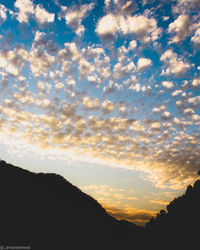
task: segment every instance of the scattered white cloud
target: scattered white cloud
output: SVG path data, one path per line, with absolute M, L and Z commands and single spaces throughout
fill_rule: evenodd
M 163 106 L 153 108 L 153 112 L 156 113 L 158 113 L 166 109 L 166 106 L 162 105 Z
M 137 63 L 137 70 L 139 71 L 143 71 L 144 70 L 152 64 L 152 61 L 150 59 L 146 58 L 139 58 L 138 62 Z
M 153 18 L 149 18 L 145 16 L 141 15 L 130 16 L 116 15 L 110 13 L 98 20 L 96 31 L 99 36 L 106 40 L 109 40 L 114 38 L 117 34 L 118 33 L 122 35 L 132 34 L 136 35 L 137 39 L 144 43 L 148 43 L 152 41 L 154 41 L 158 39 L 161 33 L 161 29 L 157 27 L 157 23 L 155 19 Z
M 129 44 L 128 50 L 131 51 L 129 50 L 133 50 L 137 47 L 137 43 L 136 40 L 132 40 Z
M 179 77 L 183 76 L 184 73 L 188 71 L 191 67 L 191 66 L 188 62 L 184 61 L 184 59 L 180 56 L 179 56 L 171 49 L 170 49 L 166 51 L 161 55 L 160 60 L 164 62 L 164 64 L 168 67 L 165 69 L 163 69 L 162 74 L 165 75 L 175 75 Z
M 161 116 L 162 120 L 170 120 L 171 118 L 171 116 L 170 112 L 166 111 L 164 111 Z
M 116 18 L 113 14 L 109 14 L 101 18 L 98 22 L 96 30 L 97 34 L 101 37 L 106 40 L 109 40 L 113 38 L 113 36 L 115 36 L 118 30 L 118 24 Z
M 173 82 L 169 81 L 163 81 L 162 84 L 164 87 L 169 89 L 173 88 L 174 85 Z
M 200 78 L 195 78 L 192 82 L 192 86 L 195 88 L 200 88 Z
M 194 114 L 194 110 L 190 108 L 188 108 L 184 110 L 184 114 L 189 115 L 190 115 Z
M 36 19 L 38 22 L 38 23 L 42 24 L 47 23 L 54 22 L 55 15 L 54 13 L 50 13 L 45 10 L 41 5 L 37 5 L 35 9 L 35 15 Z
M 200 4 L 199 0 L 178 0 L 177 3 L 178 4 L 173 7 L 173 11 L 176 13 L 190 13 L 193 8 L 193 10 L 199 7 L 200 5 Z
M 188 102 L 191 106 L 196 107 L 200 104 L 200 96 L 195 96 L 197 97 L 192 97 L 188 99 Z
M 82 24 L 83 19 L 87 17 L 88 13 L 94 8 L 94 3 L 89 3 L 91 4 L 77 5 L 70 9 L 66 7 L 64 8 L 62 8 L 62 12 L 61 12 L 60 16 L 65 18 L 66 24 L 70 26 L 78 36 L 80 36 L 84 34 L 85 28 Z
M 105 100 L 102 104 L 103 112 L 106 114 L 111 113 L 114 109 L 114 103 L 108 100 Z
M 17 9 L 18 7 L 19 11 L 17 14 L 17 20 L 21 23 L 23 22 L 28 23 L 29 16 L 32 14 L 34 14 L 34 5 L 32 1 L 30 0 L 16 0 L 15 4 L 14 4 Z
M 99 108 L 100 104 L 99 100 L 97 99 L 93 99 L 89 97 L 84 97 L 82 103 L 85 108 L 89 110 L 94 110 Z
M 172 92 L 172 96 L 174 97 L 182 93 L 182 90 L 174 90 L 176 91 Z
M 109 85 L 107 85 L 107 86 L 103 88 L 103 92 L 106 94 L 111 94 L 116 92 L 121 89 L 121 86 L 118 84 L 112 81 L 109 81 Z
M 0 25 L 1 23 L 2 25 L 3 21 L 4 23 L 7 18 L 7 13 L 6 15 L 7 9 L 4 5 L 0 4 Z
M 46 51 L 38 49 L 34 49 L 30 52 L 29 59 L 31 64 L 30 66 L 32 73 L 36 76 L 37 76 L 49 70 L 50 70 L 51 66 L 54 64 L 55 60 L 53 56 L 49 55 Z
M 200 47 L 200 28 L 198 28 L 195 32 L 194 36 L 191 38 L 191 40 L 194 44 L 195 46 Z
M 191 24 L 191 20 L 189 15 L 181 15 L 172 23 L 170 23 L 168 30 L 169 33 L 175 33 L 175 36 L 171 39 L 170 43 L 176 43 L 187 38 L 189 35 L 191 31 L 192 26 Z
M 163 20 L 165 21 L 169 20 L 170 17 L 168 16 L 163 16 Z
M 12 50 L 8 51 L 1 51 L 0 54 L 1 58 L 0 59 L 0 68 L 4 69 L 6 71 L 10 74 L 15 76 L 19 75 L 22 68 L 24 64 L 24 60 L 18 52 L 17 50 L 12 51 Z
M 121 63 L 117 63 L 114 67 L 113 71 L 113 75 L 114 79 L 118 79 L 120 78 L 127 77 L 130 73 L 134 71 L 135 67 L 135 65 L 133 61 L 131 61 L 128 65 L 124 65 Z
M 64 83 L 60 82 L 55 84 L 55 88 L 56 90 L 60 90 L 64 88 Z
M 71 59 L 77 61 L 75 60 L 79 60 L 80 56 L 80 55 L 79 51 L 75 42 L 70 42 L 72 43 L 65 43 L 64 46 L 65 46 L 63 50 L 62 48 L 58 53 L 59 58 L 62 60 L 67 60 Z
M 81 60 L 80 58 L 79 64 L 80 80 L 81 80 L 85 77 L 92 73 L 95 69 L 95 67 L 90 63 L 86 60 L 82 58 Z

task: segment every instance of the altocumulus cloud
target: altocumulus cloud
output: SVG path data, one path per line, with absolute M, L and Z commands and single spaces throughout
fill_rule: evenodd
M 196 172 L 199 167 L 199 128 L 200 122 L 199 105 L 200 105 L 198 60 L 199 46 L 199 12 L 192 17 L 190 13 L 200 6 L 198 1 L 179 1 L 173 6 L 171 16 L 164 21 L 169 23 L 162 27 L 163 18 L 157 7 L 153 5 L 150 10 L 128 1 L 105 1 L 104 8 L 96 3 L 84 4 L 75 4 L 64 6 L 57 4 L 55 10 L 44 3 L 36 4 L 32 1 L 16 0 L 12 9 L 4 3 L 0 4 L 0 23 L 3 29 L 11 23 L 30 28 L 30 35 L 27 44 L 20 40 L 15 43 L 1 35 L 0 66 L 1 93 L 0 112 L 0 131 L 2 138 L 8 136 L 20 139 L 31 148 L 35 147 L 58 151 L 62 154 L 74 152 L 77 157 L 93 162 L 103 162 L 109 166 L 126 169 L 142 171 L 156 187 L 161 188 L 181 189 L 196 178 Z M 134 218 L 141 215 L 128 211 L 124 217 Z M 66 33 L 59 30 L 59 24 L 66 29 Z M 143 211 L 143 219 L 151 215 Z M 97 9 L 101 7 L 102 12 L 97 16 Z M 83 36 L 89 32 L 92 36 Z

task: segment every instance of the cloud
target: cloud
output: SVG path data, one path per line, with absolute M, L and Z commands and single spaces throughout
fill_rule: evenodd
M 169 77 L 182 77 L 193 66 L 192 61 L 195 57 L 189 57 L 188 61 L 184 59 L 184 47 L 178 48 L 176 44 L 171 44 L 161 55 L 160 59 L 163 64 L 161 76 L 159 67 L 150 78 L 141 72 L 154 63 L 153 55 L 150 59 L 144 57 L 149 49 L 141 43 L 155 42 L 159 38 L 160 32 L 153 12 L 134 15 L 128 11 L 130 3 L 117 3 L 111 2 L 115 5 L 125 6 L 123 11 L 119 8 L 111 13 L 108 7 L 106 17 L 112 16 L 114 23 L 104 27 L 99 26 L 104 17 L 97 22 L 96 31 L 102 32 L 102 38 L 128 35 L 128 41 L 110 44 L 86 45 L 80 37 L 64 44 L 57 44 L 54 38 L 54 33 L 49 34 L 45 28 L 41 31 L 37 30 L 30 46 L 20 46 L 14 49 L 9 49 L 0 52 L 0 89 L 2 98 L 0 104 L 1 122 L 1 137 L 8 133 L 15 138 L 25 138 L 30 145 L 48 150 L 59 152 L 59 158 L 66 159 L 66 155 L 74 154 L 74 158 L 78 161 L 102 164 L 106 166 L 138 171 L 155 186 L 159 188 L 181 189 L 195 179 L 196 171 L 199 167 L 198 128 L 200 124 L 198 107 L 200 102 L 196 91 L 199 87 L 199 79 L 196 71 L 192 80 L 178 79 L 171 81 Z M 121 191 L 113 190 L 113 197 L 127 200 L 136 197 L 128 197 Z M 71 26 L 74 31 L 79 33 L 76 29 L 81 25 L 87 14 L 77 17 L 79 26 Z M 64 8 L 64 14 L 82 10 L 80 7 Z M 180 26 L 174 24 L 173 32 L 180 40 Z M 29 11 L 25 15 L 23 23 L 33 14 Z M 68 25 L 72 25 L 74 19 L 69 14 Z M 52 20 L 48 15 L 43 17 L 48 22 Z M 116 24 L 116 30 L 111 26 Z M 84 33 L 80 30 L 80 36 Z M 21 14 L 19 10 L 17 17 Z M 54 152 L 52 157 L 56 157 Z
M 158 113 L 166 109 L 166 106 L 165 105 L 161 105 L 163 106 L 153 108 L 153 112 L 156 113 Z
M 157 200 L 151 200 L 150 202 L 154 204 L 164 205 L 168 205 L 169 203 L 169 201 Z
M 195 121 L 199 121 L 200 119 L 200 115 L 198 115 L 194 114 L 193 116 L 192 114 L 192 120 Z
M 80 54 L 78 50 L 77 46 L 75 42 L 70 42 L 72 43 L 65 43 L 64 46 L 65 46 L 63 50 L 62 48 L 58 53 L 58 57 L 62 60 L 67 60 L 71 59 L 71 60 L 75 61 L 79 60 L 80 56 Z
M 99 19 L 99 20 L 97 24 L 96 31 L 99 36 L 103 39 L 106 40 L 110 40 L 114 38 L 117 34 L 118 33 L 121 35 L 134 34 L 141 42 L 146 43 L 157 40 L 159 37 L 161 33 L 161 29 L 157 27 L 157 23 L 155 19 L 153 18 L 149 18 L 145 16 L 141 15 L 129 16 L 125 16 L 118 14 L 115 15 L 111 13 L 110 13 Z
M 19 11 L 17 14 L 17 20 L 21 23 L 23 22 L 28 23 L 29 16 L 32 14 L 34 14 L 34 6 L 32 2 L 33 1 L 27 0 L 16 0 L 15 4 L 13 5 L 20 10 Z
M 133 72 L 135 68 L 135 65 L 132 60 L 128 65 L 124 65 L 120 63 L 118 63 L 114 66 L 113 75 L 114 79 L 116 79 L 123 78 L 127 76 L 132 72 Z
M 133 91 L 140 92 L 141 90 L 141 85 L 138 83 L 134 84 L 131 84 L 129 87 L 130 90 L 135 90 Z
M 60 89 L 64 88 L 64 83 L 60 82 L 55 84 L 55 89 L 58 90 L 62 90 Z
M 137 42 L 134 40 L 132 40 L 129 44 L 128 50 L 131 51 L 129 50 L 134 50 L 137 46 Z
M 38 23 L 41 24 L 47 23 L 54 22 L 55 14 L 47 12 L 41 5 L 37 5 L 35 9 L 35 16 Z
M 112 14 L 111 13 L 101 18 L 98 22 L 96 30 L 97 34 L 101 37 L 106 40 L 109 40 L 113 38 L 117 32 L 119 28 L 118 25 L 116 17 Z
M 3 21 L 4 23 L 7 18 L 7 13 L 6 15 L 7 9 L 4 5 L 0 4 L 0 25 L 1 23 L 2 25 Z
M 172 96 L 175 97 L 183 92 L 181 91 L 183 90 L 174 90 L 176 91 L 172 92 Z
M 105 206 L 106 211 L 112 216 L 120 220 L 127 220 L 133 222 L 141 222 L 145 223 L 149 221 L 152 217 L 156 215 L 156 212 L 147 210 L 141 210 L 133 208 L 129 208 L 129 207 L 125 209 L 121 209 L 114 207 Z
M 22 68 L 24 64 L 24 60 L 20 54 L 17 50 L 13 50 L 8 51 L 1 51 L 0 54 L 1 58 L 0 59 L 0 68 L 4 69 L 6 71 L 10 74 L 15 76 L 19 75 Z
M 181 56 L 177 57 L 179 56 L 171 49 L 170 49 L 166 51 L 161 55 L 160 60 L 168 67 L 165 69 L 163 69 L 162 74 L 165 75 L 174 75 L 178 77 L 180 77 L 191 68 L 191 66 L 188 62 L 184 61 L 184 60 Z
M 197 97 L 192 97 L 188 99 L 189 106 L 190 105 L 193 107 L 197 107 L 200 103 L 200 96 L 195 96 Z
M 109 11 L 114 9 L 115 13 L 121 13 L 125 15 L 129 15 L 133 12 L 136 7 L 136 6 L 132 1 L 128 1 L 126 0 L 126 1 L 110 0 L 105 0 L 104 2 L 106 10 Z
M 194 110 L 190 108 L 188 108 L 184 110 L 184 114 L 186 115 L 190 115 L 194 114 Z
M 105 162 L 106 165 L 129 169 L 136 169 L 146 174 L 148 178 L 156 187 L 178 189 L 182 188 L 192 181 L 198 168 L 198 148 L 195 143 L 198 143 L 198 139 L 193 136 L 180 132 L 174 130 L 172 135 L 173 127 L 168 121 L 172 119 L 171 115 L 163 107 L 159 107 L 161 113 L 162 121 L 149 121 L 148 128 L 146 123 L 142 124 L 141 121 L 116 117 L 108 117 L 106 120 L 104 117 L 91 115 L 84 117 L 77 113 L 78 103 L 67 103 L 66 100 L 56 104 L 46 98 L 43 99 L 32 96 L 27 92 L 20 95 L 15 95 L 16 100 L 11 101 L 6 101 L 1 111 L 1 117 L 6 121 L 2 123 L 2 128 L 7 129 L 12 120 L 13 125 L 10 133 L 23 131 L 23 138 L 26 138 L 31 144 L 35 143 L 41 147 L 50 148 L 64 148 L 63 154 L 67 153 L 66 149 L 75 150 L 79 157 L 90 162 Z M 28 112 L 18 111 L 15 103 L 22 103 L 24 108 L 28 104 L 40 106 L 40 110 L 48 106 L 50 107 L 49 112 L 40 114 Z M 102 103 L 102 112 L 107 115 L 114 111 L 116 104 L 106 100 Z M 186 127 L 185 120 L 173 118 L 173 123 L 177 126 L 182 124 Z M 89 97 L 84 100 L 86 107 L 93 108 L 93 100 Z M 198 105 L 198 98 L 192 99 L 188 98 L 188 103 L 193 106 Z M 194 122 L 198 122 L 199 117 L 192 114 L 191 118 Z M 42 90 L 46 88 L 46 84 L 40 82 L 39 86 Z M 169 129 L 168 133 L 159 134 L 163 128 Z M 44 128 L 44 133 L 37 129 Z M 168 135 L 169 143 L 165 142 Z
M 21 23 L 28 23 L 29 19 L 29 18 L 31 15 L 35 16 L 37 22 L 41 25 L 52 22 L 54 22 L 55 16 L 55 14 L 54 13 L 50 13 L 39 4 L 35 6 L 31 0 L 16 0 L 15 5 L 14 3 L 15 8 L 19 9 L 19 12 L 17 13 L 17 17 L 16 19 Z
M 29 59 L 31 64 L 30 65 L 31 70 L 34 75 L 37 76 L 49 70 L 50 70 L 51 66 L 53 65 L 55 61 L 54 57 L 48 54 L 45 50 L 38 49 L 34 49 L 30 52 L 30 56 Z
M 163 86 L 169 89 L 170 89 L 174 86 L 173 82 L 169 81 L 163 81 L 162 84 Z
M 198 28 L 195 32 L 194 36 L 191 38 L 191 40 L 194 44 L 196 47 L 200 47 L 200 28 Z
M 195 89 L 199 89 L 200 87 L 200 78 L 196 78 L 192 81 L 192 85 Z
M 46 50 L 50 53 L 52 54 L 56 54 L 57 53 L 59 49 L 58 45 L 54 42 L 54 38 L 53 35 L 42 32 L 41 32 L 37 30 L 35 33 L 35 37 L 33 42 L 32 44 L 32 48 L 38 48 Z
M 178 0 L 177 3 L 178 4 L 173 7 L 173 11 L 176 13 L 184 13 L 184 14 L 188 12 L 189 14 L 191 11 L 192 10 L 198 9 L 198 8 L 200 5 L 200 4 L 199 0 Z
M 80 74 L 80 75 L 79 79 L 81 80 L 90 74 L 95 70 L 94 66 L 86 60 L 82 58 L 81 58 L 79 62 L 79 68 L 78 66 Z
M 121 89 L 121 86 L 120 85 L 116 83 L 111 80 L 109 81 L 109 85 L 103 88 L 103 92 L 108 95 L 116 92 Z
M 145 130 L 144 126 L 140 123 L 141 122 L 137 120 L 135 121 L 131 121 L 130 126 L 130 130 L 136 131 L 137 132 L 141 132 Z
M 143 71 L 144 70 L 152 64 L 152 61 L 150 59 L 146 58 L 139 58 L 138 62 L 137 63 L 137 70 L 139 71 Z
M 160 122 L 153 122 L 151 125 L 152 130 L 155 131 L 160 131 L 161 126 Z
M 170 120 L 171 118 L 171 116 L 170 112 L 166 111 L 164 111 L 161 116 L 162 120 Z
M 45 88 L 45 84 L 43 82 L 39 81 L 38 80 L 37 86 L 40 91 L 43 91 Z
M 92 194 L 96 197 L 107 197 L 113 199 L 111 198 L 123 199 L 124 197 L 124 193 L 126 193 L 126 190 L 112 187 L 108 185 L 100 185 L 94 184 L 92 185 L 88 185 L 83 187 L 82 190 L 86 192 L 92 192 Z
M 175 33 L 175 36 L 171 39 L 170 43 L 176 43 L 180 41 L 185 39 L 186 38 L 190 35 L 191 29 L 192 28 L 190 16 L 186 15 L 180 15 L 174 22 L 169 25 L 168 32 L 171 33 Z
M 64 62 L 62 66 L 62 71 L 69 76 L 70 74 L 71 76 L 73 72 L 72 63 L 71 61 L 66 61 L 68 60 L 64 61 Z
M 100 132 L 103 124 L 103 121 L 102 121 L 96 117 L 94 116 L 89 116 L 88 119 L 88 126 L 90 127 L 91 131 L 93 131 L 97 133 L 98 132 Z
M 97 99 L 93 99 L 89 97 L 85 97 L 84 96 L 83 101 L 82 103 L 85 108 L 89 110 L 94 110 L 99 108 L 100 104 L 99 100 Z
M 134 191 L 120 188 L 115 188 L 108 185 L 103 185 L 91 184 L 93 185 L 89 185 L 82 187 L 82 190 L 87 193 L 88 193 L 97 199 L 107 211 L 110 215 L 120 220 L 125 219 L 132 222 L 140 222 L 144 223 L 148 221 L 151 217 L 155 215 L 155 212 L 153 211 L 137 209 L 123 202 L 131 202 L 136 200 L 139 198 L 132 196 L 134 195 Z
M 122 6 L 121 9 L 122 13 L 124 13 L 125 15 L 129 15 L 134 11 L 135 7 L 133 2 L 131 1 L 127 1 L 127 2 L 123 4 L 122 2 Z
M 63 18 L 64 16 L 67 25 L 71 27 L 78 36 L 80 36 L 84 34 L 85 28 L 82 24 L 83 19 L 87 16 L 89 11 L 91 11 L 94 7 L 94 3 L 89 3 L 91 4 L 78 5 L 72 6 L 74 7 L 70 9 L 66 7 L 61 8 L 65 11 L 62 11 L 60 14 L 60 18 Z
M 111 113 L 114 109 L 114 103 L 108 100 L 105 100 L 102 104 L 103 112 L 106 114 Z

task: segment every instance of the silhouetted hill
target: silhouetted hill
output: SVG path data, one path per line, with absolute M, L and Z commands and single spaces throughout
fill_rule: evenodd
M 167 207 L 167 211 L 161 210 L 156 217 L 151 219 L 146 225 L 144 229 L 126 221 L 119 221 L 108 215 L 98 202 L 68 182 L 61 176 L 54 174 L 32 173 L 28 171 L 0 161 L 0 246 L 31 246 L 31 249 L 42 250 L 53 250 L 100 249 L 104 250 L 111 249 L 121 249 L 125 250 L 132 249 L 177 249 L 195 249 L 199 244 L 200 208 L 200 180 L 196 181 L 193 186 L 188 186 L 185 194 L 173 200 Z
M 31 246 L 31 249 L 41 250 L 87 249 L 138 249 L 142 228 L 124 221 L 119 221 L 108 215 L 98 202 L 68 182 L 61 176 L 54 174 L 33 173 L 14 166 L 3 161 L 0 161 L 0 245 L 15 246 Z
M 156 217 L 151 219 L 146 225 L 145 232 L 146 230 L 146 241 L 148 248 L 152 247 L 152 249 L 199 249 L 200 215 L 200 180 L 197 180 L 194 184 L 194 186 L 189 185 L 184 195 L 174 199 L 167 207 L 167 211 L 161 210 L 160 212 Z

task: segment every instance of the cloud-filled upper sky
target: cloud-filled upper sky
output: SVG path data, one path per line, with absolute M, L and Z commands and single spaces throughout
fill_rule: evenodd
M 109 0 L 102 1 L 26 0 L 7 1 L 0 0 L 0 139 L 2 158 L 13 158 L 14 164 L 19 157 L 24 162 L 34 161 L 40 164 L 38 157 L 59 161 L 67 167 L 75 161 L 80 167 L 72 167 L 78 176 L 84 171 L 81 181 L 77 180 L 77 184 L 86 192 L 91 194 L 106 206 L 109 212 L 119 218 L 127 218 L 133 221 L 144 221 L 181 190 L 196 179 L 200 163 L 200 11 L 200 0 L 155 1 Z M 136 189 L 142 187 L 138 193 L 130 188 L 130 181 Z M 98 170 L 103 168 L 102 177 Z M 89 178 L 91 171 L 95 177 Z M 142 201 L 141 194 L 147 198 Z M 93 170 L 89 169 L 86 165 L 90 165 Z M 153 207 L 147 204 L 158 205 Z

